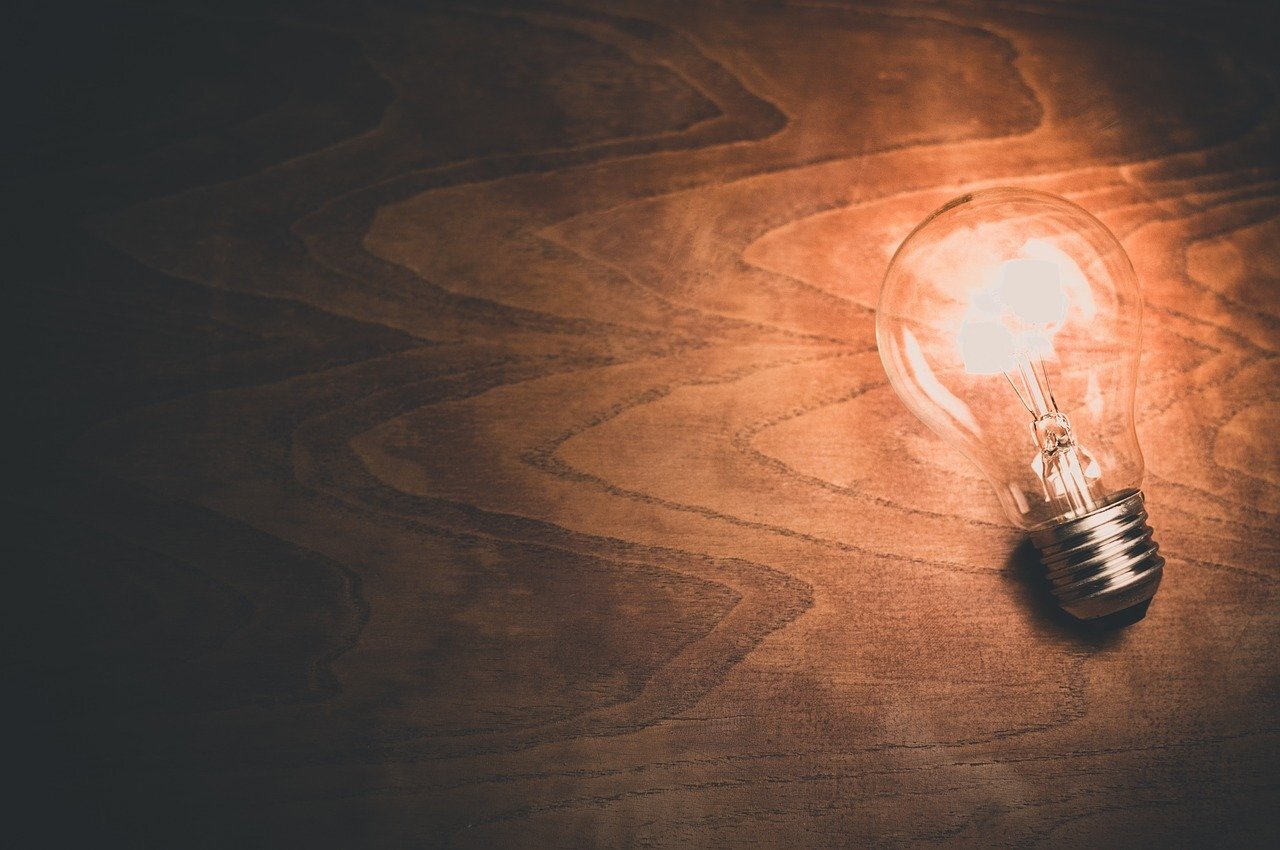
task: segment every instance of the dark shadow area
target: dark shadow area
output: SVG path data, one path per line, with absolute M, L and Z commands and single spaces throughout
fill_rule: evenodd
M 1038 552 L 1029 539 L 1025 539 L 1011 552 L 1005 571 L 1021 601 L 1031 612 L 1034 618 L 1046 631 L 1067 637 L 1079 643 L 1099 647 L 1118 642 L 1123 630 L 1144 618 L 1150 604 L 1150 600 L 1121 612 L 1092 620 L 1080 620 L 1060 608 L 1044 575 Z

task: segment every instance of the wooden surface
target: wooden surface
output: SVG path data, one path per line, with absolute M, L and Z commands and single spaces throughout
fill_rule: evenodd
M 128 8 L 39 22 L 25 45 L 44 84 L 21 123 L 29 145 L 10 184 L 26 201 L 18 267 L 11 494 L 15 702 L 26 710 L 32 798 L 57 807 L 35 836 L 78 830 L 104 844 L 455 847 L 1252 846 L 1279 839 L 1280 510 L 1280 218 L 1274 18 L 1245 7 L 1084 4 L 587 3 Z M 874 347 L 873 305 L 888 256 L 918 219 L 964 189 L 1004 183 L 1055 191 L 1091 209 L 1121 237 L 1145 286 L 1147 326 L 1138 404 L 1152 522 L 1170 563 L 1148 618 L 1125 631 L 1096 634 L 1057 617 L 1038 588 L 1033 559 L 976 472 L 917 423 L 889 389 Z

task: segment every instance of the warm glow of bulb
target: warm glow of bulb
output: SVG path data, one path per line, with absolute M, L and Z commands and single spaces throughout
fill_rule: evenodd
M 1054 359 L 1053 337 L 1066 321 L 1073 306 L 1077 307 L 1082 319 L 1087 321 L 1096 309 L 1085 278 L 1074 261 L 1049 243 L 1034 238 L 1026 242 L 1017 257 L 1003 262 L 983 276 L 989 284 L 970 293 L 968 308 L 956 336 L 965 370 L 972 374 L 998 374 L 1013 371 L 1021 358 Z
M 1035 259 L 1012 259 L 1002 264 L 999 297 L 1016 318 L 1036 326 L 1047 326 L 1061 323 L 1066 318 L 1068 307 L 1067 295 L 1061 283 L 1058 267 L 1054 262 Z
M 1141 326 L 1141 299 L 1133 267 L 1116 237 L 1085 210 L 1064 199 L 1033 190 L 998 188 L 966 194 L 940 207 L 905 238 L 887 269 L 876 311 L 876 338 L 890 383 L 906 404 L 944 440 L 936 449 L 939 456 L 961 451 L 983 471 L 1011 522 L 1030 531 L 1062 608 L 1085 620 L 1145 608 L 1159 584 L 1164 563 L 1146 520 L 1140 489 L 1144 462 L 1135 437 L 1133 404 Z

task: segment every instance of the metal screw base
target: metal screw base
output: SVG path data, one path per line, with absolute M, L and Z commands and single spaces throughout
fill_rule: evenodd
M 1142 493 L 1134 488 L 1112 495 L 1103 507 L 1081 517 L 1058 520 L 1030 532 L 1030 539 L 1039 551 L 1053 593 L 1062 608 L 1078 619 L 1093 620 L 1140 607 L 1142 614 L 1159 586 L 1165 561 L 1158 553 L 1147 518 Z

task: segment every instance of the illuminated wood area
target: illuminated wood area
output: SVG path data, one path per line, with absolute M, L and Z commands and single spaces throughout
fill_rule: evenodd
M 1173 12 L 1163 4 L 630 3 L 590 2 L 133 11 L 85 36 L 109 73 L 87 63 L 63 105 L 44 109 L 21 188 L 33 198 L 27 362 L 8 509 L 17 527 L 15 606 L 25 639 L 13 677 L 31 716 L 37 777 L 65 815 L 40 830 L 80 829 L 133 846 L 765 847 L 888 846 L 1264 846 L 1280 840 L 1280 452 L 1280 183 L 1274 14 L 1214 3 Z M 1054 612 L 1038 583 L 1034 557 L 977 472 L 914 419 L 889 388 L 875 348 L 873 303 L 890 254 L 921 217 L 965 189 L 1010 184 L 1057 192 L 1095 212 L 1122 239 L 1144 284 L 1147 312 L 1138 412 L 1151 520 L 1169 565 L 1147 619 L 1121 632 L 1083 630 Z

